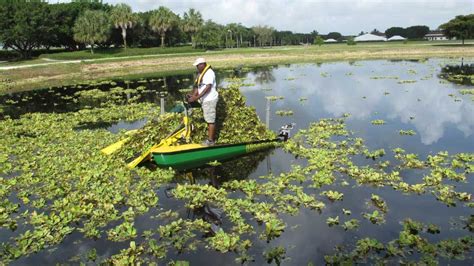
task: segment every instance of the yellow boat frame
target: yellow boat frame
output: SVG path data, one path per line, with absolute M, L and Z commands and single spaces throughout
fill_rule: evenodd
M 183 138 L 188 144 L 190 142 L 191 138 L 192 127 L 191 122 L 186 109 L 182 124 L 173 132 L 165 138 L 158 143 L 153 146 L 144 153 L 126 165 L 131 169 L 135 168 L 139 164 L 145 160 L 151 160 L 151 152 L 158 148 L 170 147 L 171 146 Z M 102 149 L 101 152 L 107 155 L 110 155 L 120 149 L 126 142 L 130 140 L 131 136 L 130 136 L 108 146 Z M 126 133 L 128 135 L 132 135 L 139 131 L 137 130 L 131 130 Z

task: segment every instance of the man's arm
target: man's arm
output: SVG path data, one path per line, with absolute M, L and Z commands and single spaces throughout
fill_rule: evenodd
M 211 90 L 212 84 L 207 84 L 204 90 L 199 94 L 197 89 L 196 88 L 195 93 L 193 89 L 193 93 L 192 97 L 189 98 L 188 102 L 192 102 L 196 101 L 205 95 Z

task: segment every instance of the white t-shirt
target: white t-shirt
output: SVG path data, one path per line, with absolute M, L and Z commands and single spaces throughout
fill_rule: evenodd
M 208 69 L 201 80 L 201 82 L 198 86 L 198 91 L 200 95 L 205 88 L 207 84 L 212 84 L 211 89 L 202 97 L 200 99 L 201 102 L 205 102 L 214 100 L 218 98 L 218 93 L 216 89 L 216 83 L 215 74 L 213 70 L 212 69 Z

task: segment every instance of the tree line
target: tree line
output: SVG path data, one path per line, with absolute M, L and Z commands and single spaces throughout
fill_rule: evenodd
M 104 3 L 100 0 L 74 0 L 69 3 L 58 3 L 50 4 L 41 0 L 0 0 L 0 42 L 5 47 L 17 52 L 24 58 L 29 58 L 35 49 L 44 49 L 48 50 L 53 47 L 64 48 L 68 50 L 78 50 L 90 47 L 92 54 L 97 47 L 137 47 L 176 46 L 191 43 L 194 48 L 198 47 L 207 49 L 278 45 L 295 45 L 303 43 L 308 44 L 317 42 L 321 44 L 321 39 L 330 39 L 341 40 L 347 38 L 336 32 L 331 32 L 326 35 L 321 35 L 315 30 L 310 33 L 294 33 L 290 31 L 279 31 L 269 26 L 261 25 L 250 27 L 246 27 L 239 23 L 233 23 L 222 25 L 209 20 L 205 20 L 199 11 L 190 9 L 181 16 L 176 14 L 167 7 L 161 6 L 157 9 L 144 12 L 133 12 L 130 6 L 123 4 L 112 5 Z M 442 25 L 449 36 L 459 36 L 463 39 L 473 37 L 472 25 L 473 15 L 467 16 L 459 16 L 454 20 Z M 400 35 L 409 39 L 421 39 L 430 29 L 426 26 L 413 26 L 408 28 L 392 27 L 385 31 L 386 36 Z
M 124 4 L 110 5 L 98 0 L 74 0 L 69 3 L 60 3 L 50 4 L 41 0 L 18 1 L 6 0 L 1 0 L 0 11 L 0 42 L 5 47 L 16 51 L 24 58 L 30 57 L 34 49 L 42 48 L 48 50 L 53 47 L 60 47 L 69 50 L 78 50 L 90 47 L 92 53 L 96 47 L 124 46 L 125 50 L 129 46 L 138 47 L 175 46 L 191 43 L 193 47 L 199 47 L 208 49 L 274 45 L 287 45 L 304 43 L 312 43 L 317 32 L 309 34 L 294 33 L 290 31 L 276 31 L 273 27 L 265 26 L 246 27 L 238 23 L 232 23 L 225 25 L 221 25 L 210 20 L 205 20 L 199 11 L 190 9 L 181 16 L 172 12 L 169 8 L 161 6 L 157 9 L 144 12 L 133 12 L 130 6 Z

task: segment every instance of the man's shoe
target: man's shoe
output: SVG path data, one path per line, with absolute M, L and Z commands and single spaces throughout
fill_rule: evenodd
M 203 142 L 202 145 L 207 146 L 211 146 L 215 145 L 215 141 L 209 140 L 207 140 Z

